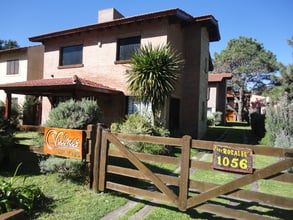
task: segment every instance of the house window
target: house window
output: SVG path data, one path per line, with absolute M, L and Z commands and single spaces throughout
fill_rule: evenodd
M 18 98 L 16 97 L 12 97 L 11 101 L 12 105 L 13 105 L 17 106 L 18 104 Z
M 11 100 L 11 105 L 13 109 L 19 109 L 18 98 L 16 97 L 12 97 Z
M 19 73 L 19 60 L 8 60 L 7 63 L 7 75 L 14 75 Z
M 136 50 L 140 48 L 140 44 L 141 38 L 140 36 L 135 36 L 137 37 L 132 37 L 120 39 L 118 39 L 117 46 L 117 60 L 129 60 L 131 57 L 136 51 Z
M 74 46 L 62 47 L 60 51 L 60 66 L 70 65 L 81 64 L 82 64 L 82 58 L 83 46 L 81 45 L 76 45 Z
M 138 101 L 133 97 L 128 97 L 128 106 L 127 113 L 130 114 L 134 114 L 138 113 L 139 114 L 143 114 L 147 112 L 150 112 L 151 110 L 150 105 L 143 104 L 143 103 Z

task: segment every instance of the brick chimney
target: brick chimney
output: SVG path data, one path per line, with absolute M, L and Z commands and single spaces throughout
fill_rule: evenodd
M 98 23 L 100 23 L 112 21 L 116 19 L 123 18 L 124 18 L 124 16 L 114 8 L 110 8 L 108 9 L 99 10 L 98 13 Z

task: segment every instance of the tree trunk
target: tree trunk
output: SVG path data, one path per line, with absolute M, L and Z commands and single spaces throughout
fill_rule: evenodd
M 243 94 L 243 89 L 242 87 L 239 89 L 239 93 L 238 106 L 237 121 L 240 122 L 242 121 L 242 116 L 243 102 L 243 98 L 242 100 Z
M 152 126 L 155 126 L 155 113 L 156 109 L 152 103 L 151 108 L 152 110 L 151 115 L 152 119 L 151 117 L 151 122 Z

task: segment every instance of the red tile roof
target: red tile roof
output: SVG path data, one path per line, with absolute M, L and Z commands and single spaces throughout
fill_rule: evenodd
M 17 82 L 2 84 L 0 84 L 0 89 L 13 93 L 20 94 L 29 94 L 36 93 L 35 96 L 38 92 L 40 93 L 51 94 L 55 91 L 61 91 L 66 88 L 70 90 L 71 89 L 80 89 L 84 90 L 100 92 L 105 93 L 121 93 L 121 91 L 111 88 L 102 84 L 97 83 L 92 81 L 81 78 L 76 75 L 65 78 L 56 78 L 46 79 L 30 80 L 21 82 Z
M 220 82 L 224 80 L 225 79 L 231 79 L 232 77 L 232 73 L 218 73 L 214 74 L 209 74 L 208 78 L 208 82 Z

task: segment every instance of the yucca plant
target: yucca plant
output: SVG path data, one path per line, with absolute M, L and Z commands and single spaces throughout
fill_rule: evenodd
M 156 47 L 153 47 L 150 43 L 144 46 L 134 54 L 130 61 L 131 67 L 130 71 L 127 72 L 128 80 L 128 87 L 132 95 L 136 97 L 138 101 L 140 101 L 145 104 L 151 104 L 152 112 L 152 124 L 155 125 L 155 119 L 156 115 L 159 111 L 165 104 L 166 100 L 175 90 L 177 81 L 179 77 L 179 73 L 183 63 L 183 61 L 178 53 L 174 50 L 173 50 L 169 44 Z

